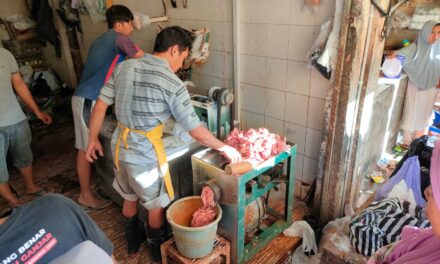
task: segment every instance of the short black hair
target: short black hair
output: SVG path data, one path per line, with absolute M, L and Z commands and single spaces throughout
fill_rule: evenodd
M 193 34 L 189 31 L 181 27 L 177 26 L 170 26 L 172 27 L 167 27 L 160 31 L 157 36 L 155 42 L 154 48 L 154 52 L 164 52 L 174 45 L 178 45 L 180 53 L 188 48 L 189 52 L 192 48 Z
M 134 18 L 133 14 L 130 10 L 130 9 L 123 5 L 112 5 L 111 7 L 107 9 L 105 14 L 109 30 L 110 29 L 112 29 L 117 22 L 129 22 L 133 20 Z

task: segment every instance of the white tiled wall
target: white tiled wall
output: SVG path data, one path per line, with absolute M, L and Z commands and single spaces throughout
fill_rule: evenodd
M 308 188 L 302 184 L 310 185 L 316 176 L 322 129 L 324 102 L 330 82 L 323 77 L 315 70 L 308 67 L 306 55 L 318 33 L 320 25 L 332 17 L 334 12 L 335 0 L 323 0 L 321 5 L 314 13 L 302 9 L 303 0 L 242 0 L 241 27 L 242 41 L 241 45 L 242 99 L 242 121 L 244 128 L 265 126 L 274 132 L 285 135 L 288 141 L 293 142 L 298 145 L 298 156 L 295 164 L 296 183 L 295 194 L 304 196 Z
M 329 84 L 316 70 L 308 69 L 306 55 L 319 31 L 320 25 L 332 17 L 334 12 L 335 0 L 322 0 L 322 5 L 313 13 L 308 10 L 302 10 L 303 0 L 239 0 L 241 5 L 240 23 L 241 44 L 241 56 L 240 60 L 242 105 L 241 114 L 242 128 L 256 128 L 265 126 L 276 133 L 285 135 L 289 141 L 298 144 L 298 157 L 296 161 L 296 194 L 305 193 L 306 188 L 302 188 L 301 181 L 310 184 L 316 175 L 318 154 L 321 136 L 324 102 Z M 188 0 L 188 8 L 184 9 L 178 0 L 178 8 L 172 8 L 169 1 L 165 1 L 170 21 L 162 25 L 180 25 L 189 28 L 209 28 L 211 32 L 210 49 L 210 57 L 205 65 L 194 69 L 192 79 L 199 88 L 208 89 L 213 86 L 233 87 L 233 47 L 232 0 Z M 114 0 L 115 3 L 123 4 L 134 10 L 150 16 L 158 16 L 163 14 L 161 1 L 149 0 Z M 82 54 L 86 56 L 88 47 L 97 36 L 107 29 L 104 23 L 96 25 L 87 17 L 82 17 L 84 36 Z M 152 51 L 157 29 L 155 25 L 132 35 L 133 40 L 143 49 L 148 52 Z
M 321 136 L 324 101 L 330 83 L 316 71 L 307 67 L 306 55 L 319 31 L 319 26 L 330 18 L 334 12 L 335 0 L 322 0 L 322 5 L 313 13 L 302 8 L 304 0 L 239 0 L 241 4 L 240 25 L 241 41 L 241 62 L 240 66 L 242 83 L 240 88 L 242 93 L 242 102 L 241 116 L 243 128 L 255 128 L 265 126 L 273 132 L 286 136 L 288 140 L 298 145 L 298 156 L 296 162 L 296 194 L 305 193 L 306 188 L 301 188 L 301 181 L 310 184 L 315 177 Z M 213 86 L 233 87 L 233 65 L 232 0 L 188 0 L 188 8 L 183 8 L 178 0 L 178 8 L 172 8 L 169 0 L 165 1 L 169 22 L 162 25 L 180 25 L 189 28 L 209 28 L 211 32 L 210 47 L 210 57 L 205 65 L 194 69 L 192 79 L 199 88 L 208 89 Z M 83 59 L 87 57 L 88 48 L 95 38 L 107 30 L 105 22 L 96 24 L 87 16 L 81 16 L 83 35 L 79 37 Z M 114 4 L 124 4 L 132 10 L 151 16 L 161 16 L 164 12 L 161 1 L 153 0 L 115 0 Z M 133 33 L 131 37 L 145 51 L 152 52 L 157 29 L 156 23 L 147 28 Z M 0 11 L 0 16 L 5 16 L 25 12 L 24 2 L 8 0 Z
M 174 25 L 179 25 L 191 29 L 207 28 L 211 31 L 210 40 L 210 55 L 205 65 L 193 69 L 192 79 L 198 88 L 207 90 L 213 86 L 232 87 L 233 81 L 233 56 L 232 52 L 233 48 L 232 29 L 232 1 L 218 0 L 188 0 L 188 6 L 186 9 L 182 7 L 181 1 L 177 1 L 178 7 L 174 9 L 171 5 L 170 1 L 165 1 L 169 22 L 161 23 L 163 26 Z M 161 1 L 153 0 L 115 0 L 113 4 L 122 4 L 127 6 L 134 12 L 139 12 L 152 17 L 161 16 L 164 12 Z M 88 48 L 95 38 L 107 30 L 107 27 L 105 23 L 94 24 L 88 16 L 82 16 L 81 18 L 84 31 L 84 41 L 81 51 L 84 59 L 86 58 Z M 151 53 L 153 50 L 155 37 L 158 29 L 156 24 L 152 24 L 148 28 L 133 32 L 131 36 L 135 43 L 145 51 Z

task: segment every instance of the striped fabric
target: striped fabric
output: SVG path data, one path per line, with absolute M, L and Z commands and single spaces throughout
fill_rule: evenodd
M 166 61 L 152 55 L 146 54 L 142 59 L 134 59 L 125 61 L 118 65 L 112 76 L 101 90 L 99 98 L 109 105 L 114 103 L 117 118 L 120 123 L 127 127 L 139 130 L 149 131 L 160 124 L 165 124 L 171 115 L 187 132 L 199 126 L 200 122 L 193 108 L 189 94 L 184 84 L 170 69 Z M 155 166 L 157 160 L 152 146 L 144 136 L 134 133 L 130 133 L 127 141 L 130 149 L 121 148 L 119 159 L 126 162 L 139 165 L 151 164 Z M 114 132 L 112 139 L 112 149 L 114 150 L 117 137 L 119 134 L 119 127 Z
M 366 256 L 370 256 L 379 248 L 399 240 L 402 229 L 406 225 L 424 228 L 430 226 L 429 221 L 425 218 L 417 218 L 408 212 L 409 204 L 407 203 L 402 204 L 397 198 L 388 198 L 378 202 L 374 202 L 359 215 L 353 218 L 349 223 L 350 229 L 350 239 L 357 252 Z M 424 215 L 424 210 L 419 207 L 414 211 L 419 217 Z

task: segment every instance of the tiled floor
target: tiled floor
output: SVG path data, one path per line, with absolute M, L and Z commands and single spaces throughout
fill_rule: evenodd
M 35 181 L 42 186 L 53 187 L 57 193 L 60 193 L 76 201 L 79 194 L 79 186 L 75 169 L 75 162 L 76 152 L 74 148 L 74 132 L 73 123 L 70 119 L 62 123 L 55 124 L 41 131 L 33 131 L 34 175 Z M 121 211 L 120 207 L 113 203 L 112 206 L 104 210 L 98 211 L 90 211 L 89 214 L 105 232 L 114 245 L 114 257 L 121 263 L 133 264 L 138 263 L 153 263 L 147 248 L 144 244 L 137 255 L 131 257 L 127 255 L 123 227 Z M 15 169 L 10 168 L 10 185 L 17 191 L 19 195 L 23 195 L 24 191 L 24 186 L 22 178 Z M 7 206 L 4 200 L 0 198 L 0 212 L 6 210 Z M 92 187 L 96 190 L 96 181 L 92 176 Z M 33 198 L 28 196 L 22 196 L 25 200 L 29 201 Z

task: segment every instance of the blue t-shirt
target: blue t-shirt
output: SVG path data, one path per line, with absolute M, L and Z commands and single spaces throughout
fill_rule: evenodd
M 97 38 L 92 44 L 89 50 L 87 59 L 84 68 L 80 82 L 74 94 L 76 96 L 83 97 L 92 100 L 96 100 L 102 87 L 110 76 L 116 65 L 127 57 L 132 58 L 137 53 L 138 49 L 128 36 L 118 33 L 113 30 L 110 30 Z
M 105 251 L 111 257 L 113 250 L 113 245 L 103 232 L 84 211 L 81 207 L 71 200 L 61 195 L 57 195 L 53 194 L 40 197 L 29 203 L 14 209 L 12 213 L 4 223 L 0 225 L 0 264 L 9 263 L 13 264 L 30 263 L 47 263 L 56 258 L 64 254 L 78 244 L 83 242 L 89 240 Z

